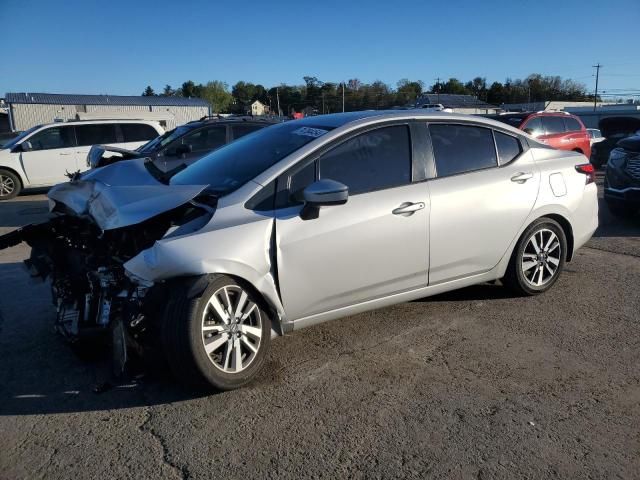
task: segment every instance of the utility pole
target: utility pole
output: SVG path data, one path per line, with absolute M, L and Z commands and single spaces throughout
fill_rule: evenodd
M 345 110 L 345 83 L 343 80 L 342 85 L 342 111 L 344 114 Z
M 598 63 L 592 67 L 597 69 L 596 70 L 596 81 L 595 85 L 594 104 L 593 110 L 595 113 L 597 105 L 598 87 L 599 75 L 599 71 L 602 66 L 601 64 Z
M 325 96 L 323 91 L 322 93 L 322 112 L 324 115 L 325 111 Z
M 277 101 L 278 115 L 278 116 L 282 116 L 281 110 L 280 110 L 279 93 L 278 88 L 276 88 Z
M 440 104 L 439 94 L 440 96 L 440 79 L 438 76 L 436 80 L 437 94 L 437 101 L 436 103 Z

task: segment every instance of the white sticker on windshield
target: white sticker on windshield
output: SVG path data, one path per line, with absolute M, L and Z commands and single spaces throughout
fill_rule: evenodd
M 292 132 L 293 134 L 310 137 L 317 138 L 327 133 L 329 131 L 322 129 L 306 127 L 302 127 Z

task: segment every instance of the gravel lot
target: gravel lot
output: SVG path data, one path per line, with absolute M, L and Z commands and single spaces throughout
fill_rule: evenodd
M 47 285 L 31 285 L 19 264 L 29 253 L 24 245 L 0 253 L 0 479 L 166 478 L 520 478 L 640 478 L 640 218 L 625 222 L 610 217 L 601 205 L 601 226 L 593 240 L 577 254 L 551 292 L 535 298 L 513 298 L 500 286 L 484 285 L 359 315 L 304 330 L 274 341 L 269 361 L 260 380 L 244 390 L 208 396 L 196 395 L 179 387 L 161 371 L 98 395 L 91 390 L 101 377 L 101 365 L 82 363 L 52 332 L 53 315 Z M 44 195 L 30 195 L 0 204 L 0 234 L 40 218 L 47 212 Z

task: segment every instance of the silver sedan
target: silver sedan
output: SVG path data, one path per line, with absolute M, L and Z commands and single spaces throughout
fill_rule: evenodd
M 312 117 L 268 127 L 215 151 L 184 170 L 165 174 L 136 159 L 96 170 L 52 189 L 49 195 L 58 216 L 83 218 L 106 240 L 95 240 L 90 253 L 119 251 L 109 262 L 86 262 L 89 278 L 96 277 L 89 317 L 79 314 L 79 325 L 106 327 L 124 316 L 122 339 L 144 341 L 141 325 L 157 329 L 170 365 L 180 380 L 227 389 L 238 388 L 253 379 L 263 364 L 272 338 L 306 326 L 479 283 L 497 280 L 521 295 L 537 295 L 552 287 L 563 268 L 597 228 L 597 195 L 593 168 L 582 154 L 555 150 L 504 124 L 471 116 L 418 111 L 359 112 Z M 87 293 L 78 285 L 78 299 L 58 298 L 61 305 L 87 304 Z M 70 275 L 63 265 L 56 265 L 56 280 Z M 57 236 L 66 229 L 56 226 Z M 127 309 L 117 305 L 127 300 Z

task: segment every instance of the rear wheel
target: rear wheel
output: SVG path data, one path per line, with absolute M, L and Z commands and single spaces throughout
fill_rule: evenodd
M 6 170 L 0 169 L 0 200 L 7 200 L 16 197 L 20 193 L 21 189 L 21 183 L 18 177 L 13 172 Z
M 244 386 L 258 374 L 265 360 L 270 344 L 271 325 L 269 317 L 260 306 L 260 300 L 249 285 L 226 276 L 220 276 L 211 281 L 207 289 L 197 298 L 187 299 L 184 291 L 176 291 L 163 320 L 162 343 L 170 367 L 177 378 L 191 385 L 202 386 L 208 385 L 220 390 L 230 390 Z
M 547 291 L 556 281 L 564 267 L 567 251 L 567 244 L 566 237 L 562 228 L 556 221 L 544 217 L 537 220 L 524 231 L 513 253 L 505 276 L 503 280 L 504 284 L 519 294 L 534 295 Z

